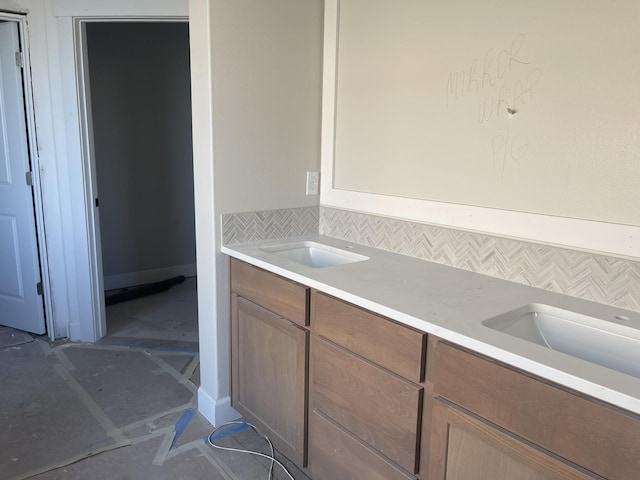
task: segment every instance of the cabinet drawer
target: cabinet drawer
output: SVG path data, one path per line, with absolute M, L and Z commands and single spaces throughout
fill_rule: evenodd
M 381 366 L 414 382 L 421 383 L 424 379 L 427 334 L 394 322 L 383 317 L 318 292 L 312 292 L 312 328 L 314 333 L 330 340 L 372 361 Z
M 637 416 L 570 392 L 497 363 L 440 342 L 436 346 L 434 390 L 436 394 L 568 460 L 610 480 L 625 480 L 638 477 L 640 470 L 640 420 Z
M 312 412 L 310 420 L 310 461 L 312 480 L 411 480 L 416 478 L 403 472 L 384 460 L 363 444 L 329 420 L 317 412 Z
M 416 472 L 423 389 L 356 356 L 315 336 L 312 340 L 312 396 L 313 408 L 320 411 L 391 460 L 410 472 Z
M 233 258 L 230 260 L 231 278 L 231 291 L 256 303 L 289 320 L 303 326 L 308 325 L 308 308 L 309 288 L 248 264 Z

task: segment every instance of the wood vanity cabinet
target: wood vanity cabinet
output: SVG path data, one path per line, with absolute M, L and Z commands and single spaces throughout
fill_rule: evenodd
M 311 300 L 311 345 L 309 453 L 311 474 L 314 480 L 355 479 L 390 480 L 415 478 L 418 467 L 424 388 L 420 384 L 424 379 L 426 344 L 426 334 L 314 290 Z
M 309 288 L 232 258 L 230 265 L 231 273 L 231 405 L 270 438 L 278 450 L 301 467 L 306 467 L 307 433 L 308 351 L 309 341 L 308 321 Z
M 640 480 L 640 417 L 447 342 L 279 276 L 231 258 L 231 349 L 232 405 L 251 422 L 257 425 L 283 454 L 310 473 L 314 480 L 416 480 L 585 480 L 589 479 Z
M 640 417 L 562 388 L 445 342 L 437 342 L 434 353 L 433 380 L 434 396 L 429 437 L 429 480 L 522 480 L 589 479 L 630 480 L 640 478 Z

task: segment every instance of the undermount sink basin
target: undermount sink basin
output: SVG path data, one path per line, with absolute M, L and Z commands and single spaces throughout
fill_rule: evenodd
M 556 351 L 562 352 L 635 377 L 640 378 L 640 324 L 625 317 L 616 316 L 616 321 L 603 320 L 542 304 L 530 304 L 482 322 L 485 326 Z
M 262 248 L 262 250 L 304 265 L 314 268 L 322 268 L 352 263 L 370 259 L 369 257 L 316 242 L 307 241 L 298 242 L 267 247 Z

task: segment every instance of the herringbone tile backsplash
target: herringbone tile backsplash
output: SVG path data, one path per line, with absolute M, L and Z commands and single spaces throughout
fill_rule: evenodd
M 464 231 L 327 207 L 304 208 L 222 215 L 223 244 L 240 243 L 320 233 L 325 235 L 371 246 L 547 290 L 640 312 L 640 263 L 623 259 Z
M 469 232 L 325 207 L 321 207 L 320 218 L 320 233 L 325 235 L 404 254 L 435 262 L 572 296 L 640 312 L 640 263 L 618 258 Z
M 222 242 L 226 245 L 240 243 L 247 243 L 256 241 L 314 234 L 319 232 L 319 207 L 305 207 L 300 208 L 252 212 L 222 215 Z

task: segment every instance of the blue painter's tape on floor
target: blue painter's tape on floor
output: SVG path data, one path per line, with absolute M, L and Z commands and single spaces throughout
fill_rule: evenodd
M 193 417 L 195 413 L 195 409 L 187 409 L 182 415 L 175 425 L 175 435 L 172 442 L 170 449 L 172 449 L 175 445 Z
M 213 442 L 250 428 L 250 426 L 246 423 L 240 423 L 224 430 L 210 437 L 210 441 Z

